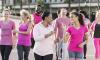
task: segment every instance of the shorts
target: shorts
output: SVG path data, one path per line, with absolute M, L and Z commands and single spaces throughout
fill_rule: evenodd
M 71 51 L 68 51 L 69 58 L 76 58 L 83 59 L 84 55 L 83 53 Z

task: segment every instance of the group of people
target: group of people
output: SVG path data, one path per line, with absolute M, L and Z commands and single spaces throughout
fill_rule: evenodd
M 100 60 L 100 32 L 99 34 L 100 30 L 100 10 L 97 11 L 95 19 L 93 23 L 91 23 L 87 16 L 87 13 L 84 11 L 77 11 L 73 10 L 73 11 L 69 13 L 69 16 L 66 16 L 68 12 L 65 8 L 63 8 L 57 11 L 57 13 L 58 17 L 54 20 L 51 18 L 53 17 L 51 13 L 48 11 L 36 10 L 36 13 L 33 13 L 31 17 L 30 13 L 26 10 L 21 10 L 20 13 L 21 21 L 19 24 L 19 28 L 17 31 L 15 22 L 11 19 L 10 20 L 10 15 L 11 11 L 8 9 L 3 10 L 2 15 L 3 15 L 3 19 L 0 19 L 0 27 L 1 31 L 0 38 L 1 36 L 0 43 L 0 51 L 2 59 L 3 60 L 9 60 L 9 56 L 13 48 L 15 48 L 17 44 L 18 60 L 30 60 L 28 59 L 29 53 L 31 48 L 34 48 L 33 49 L 35 60 L 53 60 L 55 50 L 56 52 L 56 59 L 54 60 L 65 60 L 66 51 L 68 51 L 68 54 L 69 60 L 81 60 L 86 59 L 87 48 L 88 40 L 89 42 L 89 37 L 94 38 L 95 52 L 95 58 L 96 60 Z M 68 47 L 65 46 L 67 46 L 66 43 L 68 43 Z M 16 39 L 18 40 L 17 42 Z M 17 36 L 17 38 L 15 37 Z

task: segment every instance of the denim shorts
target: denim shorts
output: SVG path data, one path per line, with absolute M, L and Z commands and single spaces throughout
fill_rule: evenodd
M 69 58 L 76 58 L 83 59 L 84 55 L 83 53 L 71 51 L 68 51 Z

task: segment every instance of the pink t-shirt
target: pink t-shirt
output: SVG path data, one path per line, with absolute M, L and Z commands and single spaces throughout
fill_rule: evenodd
M 3 23 L 5 22 L 1 21 L 0 22 L 1 35 L 0 45 L 12 45 L 12 36 L 13 32 L 12 31 L 15 27 L 15 23 L 12 21 L 10 19 L 8 23 Z
M 62 40 L 63 36 L 63 32 L 64 33 L 63 29 L 63 25 L 67 26 L 66 27 L 67 29 L 69 25 L 70 27 L 71 23 L 71 22 L 69 18 L 58 18 L 57 17 L 55 26 L 55 30 L 56 32 L 58 28 L 58 33 L 57 38 L 61 38 Z
M 35 25 L 41 22 L 42 20 L 42 16 L 38 15 L 35 14 L 37 13 L 33 13 L 34 20 L 33 18 L 34 22 Z M 31 37 L 33 37 L 33 31 L 32 29 Z
M 79 44 L 83 42 L 83 39 L 86 32 L 88 32 L 88 30 L 86 26 L 82 26 L 78 29 L 74 28 L 76 27 L 70 26 L 72 27 L 69 27 L 67 31 L 71 36 L 69 45 L 68 50 L 78 52 L 82 52 L 83 50 L 83 49 L 79 47 Z
M 37 24 L 42 21 L 42 16 L 38 15 L 37 15 L 34 13 L 33 12 L 34 22 L 36 24 Z
M 19 33 L 18 36 L 18 45 L 31 46 L 31 33 L 27 34 L 23 34 Z M 19 31 L 25 32 L 26 31 L 27 31 L 29 23 L 28 24 L 22 23 L 21 25 L 20 23 Z

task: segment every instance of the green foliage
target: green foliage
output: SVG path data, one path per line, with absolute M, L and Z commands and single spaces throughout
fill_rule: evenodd
M 44 0 L 37 0 L 37 2 L 36 0 L 37 4 L 42 5 L 40 6 L 44 9 L 49 9 L 49 3 L 45 3 Z
M 44 1 L 42 0 L 37 0 L 37 2 L 36 0 L 37 4 L 42 5 L 44 4 Z
M 64 3 L 69 3 L 69 0 L 65 0 Z

